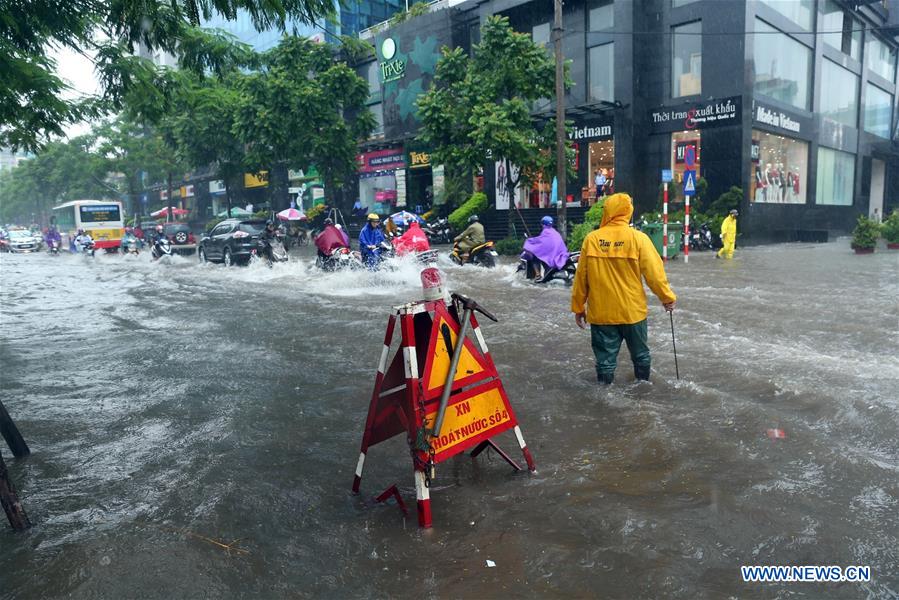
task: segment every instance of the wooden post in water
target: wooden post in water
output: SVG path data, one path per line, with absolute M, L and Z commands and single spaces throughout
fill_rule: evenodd
M 0 401 L 0 433 L 5 440 L 15 457 L 20 458 L 30 455 L 30 450 L 7 411 L 3 405 L 2 401 Z
M 14 486 L 9 478 L 7 468 L 0 452 L 0 502 L 13 529 L 20 530 L 24 530 L 31 527 L 31 524 L 18 497 Z

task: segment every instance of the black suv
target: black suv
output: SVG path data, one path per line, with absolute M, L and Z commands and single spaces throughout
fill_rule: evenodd
M 222 262 L 228 266 L 238 263 L 247 263 L 258 246 L 258 241 L 266 226 L 266 220 L 252 219 L 248 220 L 234 219 L 226 219 L 216 225 L 210 233 L 202 238 L 198 247 L 198 255 L 201 262 L 211 261 Z
M 173 252 L 183 254 L 192 254 L 197 248 L 196 240 L 188 225 L 181 223 L 164 223 L 164 233 L 171 243 Z

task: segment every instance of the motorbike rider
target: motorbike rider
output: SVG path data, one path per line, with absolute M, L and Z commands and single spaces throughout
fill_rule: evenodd
M 277 237 L 278 232 L 273 221 L 269 220 L 266 224 L 265 228 L 260 235 L 260 241 L 264 242 L 263 247 L 263 255 L 270 261 L 274 261 L 272 243 Z
M 82 229 L 78 229 L 77 234 L 74 240 L 75 245 L 77 250 L 79 251 L 83 250 L 85 246 L 88 246 L 93 243 L 92 237 L 86 232 Z
M 139 247 L 140 243 L 131 226 L 125 228 L 125 232 L 122 239 L 121 244 L 122 248 L 127 250 L 132 243 Z
M 55 242 L 61 246 L 61 236 L 58 230 L 55 225 L 50 225 L 48 229 L 45 237 L 45 241 L 48 247 L 52 249 Z
M 469 254 L 472 249 L 486 242 L 486 239 L 483 225 L 479 223 L 479 218 L 476 214 L 469 217 L 469 226 L 460 234 L 453 239 L 459 250 L 461 257 L 467 259 Z
M 425 252 L 430 250 L 430 245 L 427 237 L 420 227 L 418 222 L 414 220 L 410 222 L 408 230 L 395 240 L 396 254 L 401 255 L 418 252 Z
M 320 257 L 326 258 L 332 254 L 336 249 L 343 248 L 349 248 L 349 243 L 344 232 L 337 228 L 340 226 L 335 226 L 331 218 L 324 219 L 324 230 L 315 237 L 314 242 Z
M 380 229 L 380 217 L 375 213 L 369 213 L 367 223 L 360 232 L 359 239 L 360 250 L 363 261 L 369 268 L 376 268 L 380 259 L 380 246 L 386 239 L 383 232 Z
M 532 256 L 545 264 L 547 268 L 542 277 L 534 281 L 547 281 L 552 278 L 553 274 L 564 267 L 569 258 L 567 247 L 560 233 L 554 229 L 554 219 L 548 215 L 541 219 L 542 229 L 540 235 L 525 240 L 521 257 L 527 260 Z
M 155 228 L 155 233 L 154 244 L 159 242 L 161 240 L 166 238 L 164 230 L 164 225 L 158 224 Z

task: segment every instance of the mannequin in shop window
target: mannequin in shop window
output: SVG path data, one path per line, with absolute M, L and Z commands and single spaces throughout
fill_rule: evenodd
M 786 202 L 787 196 L 788 183 L 787 178 L 787 174 L 783 162 L 778 164 L 779 177 L 779 181 L 781 185 L 781 188 L 779 200 L 781 203 Z
M 793 179 L 792 188 L 794 199 L 798 199 L 800 194 L 800 184 L 799 169 L 794 166 L 793 171 L 794 178 Z
M 772 167 L 771 163 L 766 163 L 765 174 L 765 202 L 775 202 L 774 196 L 775 180 L 774 175 L 775 171 Z
M 765 197 L 767 182 L 762 172 L 761 167 L 758 163 L 755 167 L 755 177 L 756 181 L 755 200 L 757 202 L 765 202 L 767 197 Z
M 784 201 L 788 203 L 792 203 L 794 199 L 794 181 L 796 176 L 791 167 L 791 169 L 787 171 L 786 182 L 786 189 L 784 197 Z

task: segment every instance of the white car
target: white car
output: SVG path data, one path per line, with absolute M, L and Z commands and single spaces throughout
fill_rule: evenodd
M 29 230 L 23 229 L 11 229 L 8 233 L 8 244 L 10 252 L 36 252 L 41 249 L 43 241 L 39 235 L 32 234 Z

